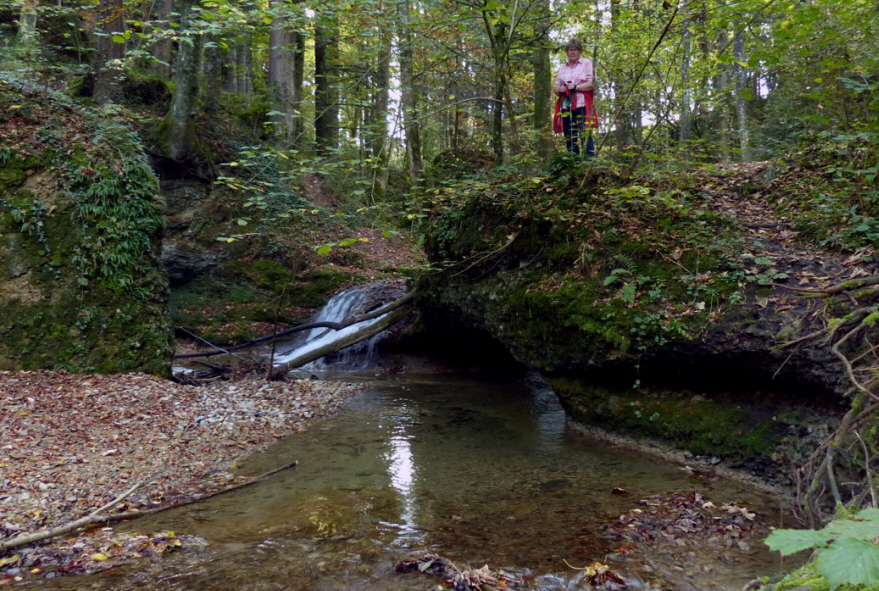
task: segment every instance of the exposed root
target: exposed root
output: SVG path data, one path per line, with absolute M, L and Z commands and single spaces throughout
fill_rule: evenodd
M 851 408 L 843 417 L 837 431 L 816 449 L 804 465 L 797 469 L 797 501 L 805 522 L 811 527 L 820 527 L 827 509 L 843 504 L 850 509 L 859 509 L 867 502 L 876 507 L 877 499 L 872 473 L 879 443 L 864 440 L 857 429 L 876 425 L 879 405 L 879 372 L 877 348 L 869 339 L 879 325 L 879 306 L 874 301 L 879 292 L 879 275 L 848 281 L 821 289 L 784 288 L 806 294 L 823 296 L 828 304 L 824 311 L 824 327 L 781 345 L 785 347 L 809 341 L 823 343 L 840 362 L 851 387 L 847 394 L 852 397 Z M 828 310 L 835 310 L 837 318 L 827 318 Z

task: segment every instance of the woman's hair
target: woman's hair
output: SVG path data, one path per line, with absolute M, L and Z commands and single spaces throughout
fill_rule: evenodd
M 565 47 L 565 50 L 572 48 L 576 49 L 582 52 L 582 46 L 581 42 L 577 39 L 576 38 L 572 38 L 567 44 Z

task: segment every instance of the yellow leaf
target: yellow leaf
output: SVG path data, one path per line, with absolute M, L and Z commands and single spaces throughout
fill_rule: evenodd
M 91 560 L 98 561 L 104 561 L 108 560 L 108 558 L 105 554 L 101 553 L 95 553 L 90 556 Z
M 0 558 L 0 568 L 10 564 L 14 564 L 18 562 L 20 558 L 20 555 L 16 553 L 17 554 L 4 558 Z

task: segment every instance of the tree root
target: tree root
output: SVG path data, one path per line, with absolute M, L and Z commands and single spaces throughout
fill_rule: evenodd
M 845 505 L 851 509 L 858 509 L 869 499 L 873 507 L 879 502 L 873 483 L 872 462 L 876 454 L 871 452 L 867 442 L 862 439 L 857 429 L 863 424 L 876 421 L 879 407 L 879 372 L 874 361 L 879 361 L 878 346 L 871 343 L 869 336 L 879 324 L 879 306 L 874 299 L 879 292 L 879 275 L 844 282 L 821 289 L 803 289 L 784 286 L 779 287 L 809 295 L 822 297 L 845 314 L 840 318 L 826 320 L 826 326 L 781 345 L 786 347 L 810 341 L 826 345 L 840 363 L 851 387 L 847 394 L 852 397 L 851 407 L 843 417 L 835 433 L 818 447 L 804 464 L 796 470 L 797 484 L 797 501 L 804 521 L 811 527 L 820 527 L 824 519 L 824 510 L 832 506 Z M 851 488 L 849 502 L 845 501 L 838 477 L 842 473 L 845 477 L 842 484 Z M 855 459 L 862 455 L 864 462 Z

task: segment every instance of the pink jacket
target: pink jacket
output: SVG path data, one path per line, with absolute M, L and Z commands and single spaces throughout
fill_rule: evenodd
M 581 57 L 574 64 L 566 63 L 561 66 L 556 81 L 557 85 L 564 85 L 567 81 L 572 81 L 577 84 L 593 80 L 593 68 L 591 60 Z M 586 92 L 576 91 L 574 95 L 571 109 L 575 109 L 586 106 Z

